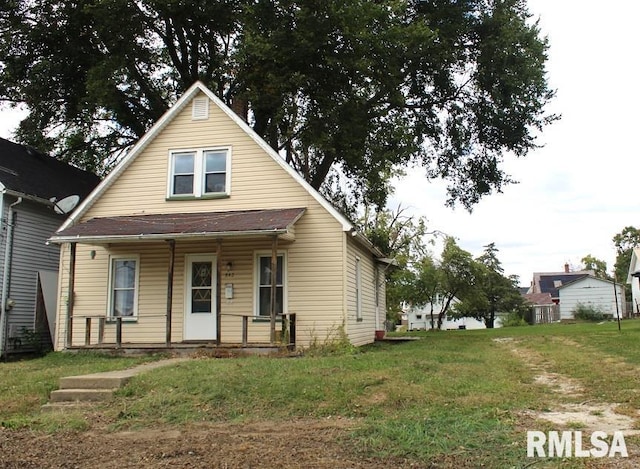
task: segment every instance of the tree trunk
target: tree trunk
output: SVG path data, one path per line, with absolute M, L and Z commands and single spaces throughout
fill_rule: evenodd
M 433 303 L 431 303 L 430 314 L 430 329 L 433 330 L 435 326 L 434 316 L 433 307 Z
M 487 329 L 492 329 L 494 328 L 495 318 L 495 313 L 492 312 L 488 317 L 485 317 L 485 324 Z

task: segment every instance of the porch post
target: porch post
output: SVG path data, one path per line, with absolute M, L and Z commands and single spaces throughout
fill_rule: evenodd
M 71 347 L 72 343 L 73 310 L 74 302 L 75 275 L 76 253 L 76 243 L 70 243 L 70 258 L 68 286 L 68 293 L 66 313 L 67 313 L 66 324 L 66 333 L 65 348 Z
M 222 239 L 218 237 L 217 241 L 216 258 L 216 342 L 218 346 L 221 344 L 221 286 L 222 262 L 221 258 L 222 254 Z
M 271 267 L 271 275 L 270 279 L 271 281 L 270 304 L 270 342 L 272 346 L 275 342 L 275 333 L 276 311 L 276 299 L 277 277 L 277 252 L 278 236 L 274 234 L 272 242 Z
M 168 274 L 167 295 L 166 306 L 166 346 L 169 347 L 171 342 L 172 324 L 172 304 L 173 282 L 174 275 L 175 253 L 175 240 L 168 240 L 170 254 Z

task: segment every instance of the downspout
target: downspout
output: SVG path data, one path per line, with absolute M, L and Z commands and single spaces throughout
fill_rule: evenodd
M 7 320 L 8 310 L 7 305 L 10 281 L 11 273 L 11 261 L 13 250 L 13 234 L 15 222 L 15 214 L 13 207 L 23 202 L 22 197 L 18 197 L 16 201 L 9 206 L 9 210 L 7 216 L 7 229 L 5 241 L 5 248 L 3 272 L 3 276 L 2 291 L 0 303 L 0 356 L 6 356 L 6 351 Z M 0 202 L 3 202 L 6 191 L 3 188 Z

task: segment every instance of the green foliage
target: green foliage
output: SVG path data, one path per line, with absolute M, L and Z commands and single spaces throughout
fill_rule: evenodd
M 395 323 L 402 304 L 411 300 L 414 292 L 412 286 L 412 273 L 408 268 L 415 260 L 426 252 L 424 237 L 426 233 L 426 219 L 407 215 L 405 209 L 399 206 L 394 210 L 382 209 L 366 206 L 363 214 L 358 223 L 365 235 L 382 254 L 397 264 L 385 269 L 387 318 Z
M 572 311 L 573 314 L 576 319 L 599 322 L 604 320 L 610 318 L 610 315 L 605 314 L 601 309 L 592 305 L 586 304 L 578 303 Z
M 515 311 L 509 313 L 501 319 L 500 324 L 503 327 L 513 327 L 528 326 L 528 324 L 520 313 Z
M 612 280 L 611 276 L 607 270 L 607 266 L 606 262 L 596 258 L 590 254 L 589 254 L 581 259 L 583 266 L 583 270 L 593 270 L 596 277 L 608 280 Z
M 616 281 L 621 282 L 625 282 L 629 273 L 630 264 L 633 251 L 634 248 L 640 246 L 640 229 L 631 226 L 627 226 L 619 233 L 614 236 L 612 240 L 616 249 L 616 259 L 614 268 Z M 629 297 L 626 301 L 630 301 Z M 630 296 L 630 290 L 628 293 Z
M 140 137 L 194 81 L 201 80 L 228 104 L 235 103 L 252 127 L 316 188 L 321 188 L 332 170 L 339 172 L 359 198 L 382 208 L 388 193 L 387 179 L 399 168 L 412 164 L 423 165 L 428 177 L 448 180 L 449 204 L 460 203 L 469 208 L 483 196 L 511 182 L 500 166 L 506 153 L 522 156 L 535 147 L 534 134 L 557 117 L 545 114 L 544 107 L 553 96 L 544 70 L 548 45 L 521 0 L 480 2 L 324 0 L 320 2 L 233 0 L 210 2 L 187 0 L 179 2 L 99 0 L 12 0 L 0 15 L 0 100 L 28 105 L 29 115 L 19 126 L 18 139 L 85 168 L 105 174 L 125 151 Z
M 324 338 L 320 339 L 313 331 L 311 334 L 310 346 L 304 351 L 305 355 L 312 356 L 324 356 L 348 354 L 356 353 L 358 349 L 352 345 L 346 333 L 343 325 L 330 329 L 326 334 Z
M 27 348 L 31 351 L 38 355 L 45 353 L 45 347 L 43 343 L 43 332 L 38 330 L 30 329 L 23 327 L 21 331 L 21 341 L 23 346 Z M 47 330 L 44 334 L 48 334 Z
M 461 302 L 454 307 L 458 316 L 472 317 L 484 321 L 487 328 L 493 328 L 498 313 L 514 313 L 522 318 L 526 310 L 525 301 L 518 289 L 517 278 L 505 277 L 501 264 L 497 257 L 498 250 L 492 242 L 486 246 L 482 255 L 477 258 L 472 268 L 473 276 L 472 286 L 460 298 Z

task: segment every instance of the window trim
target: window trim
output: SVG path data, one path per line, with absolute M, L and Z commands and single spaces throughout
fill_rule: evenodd
M 253 300 L 254 304 L 253 306 L 254 320 L 269 320 L 269 315 L 260 315 L 259 307 L 260 289 L 260 258 L 265 257 L 271 258 L 272 251 L 268 250 L 259 250 L 254 252 L 254 274 L 253 285 L 254 291 Z M 282 263 L 283 268 L 282 277 L 283 299 L 283 313 L 287 315 L 288 307 L 288 279 L 287 256 L 287 250 L 277 250 L 277 256 L 283 258 Z
M 119 317 L 121 317 L 123 321 L 137 321 L 139 313 L 138 307 L 140 276 L 140 254 L 118 254 L 109 256 L 109 272 L 107 296 L 107 303 L 106 318 L 110 321 L 114 321 Z M 113 300 L 114 296 L 114 263 L 119 260 L 130 260 L 136 262 L 134 282 L 133 316 L 117 316 L 113 314 L 114 302 Z
M 231 146 L 210 146 L 212 147 L 188 148 L 172 149 L 168 153 L 167 188 L 166 200 L 202 199 L 221 198 L 229 197 L 231 193 L 231 172 L 232 150 Z M 205 157 L 207 152 L 226 152 L 225 169 L 225 192 L 203 192 L 205 187 L 206 169 Z M 174 187 L 175 177 L 174 168 L 175 154 L 194 153 L 194 168 L 192 193 L 186 194 L 174 194 Z

